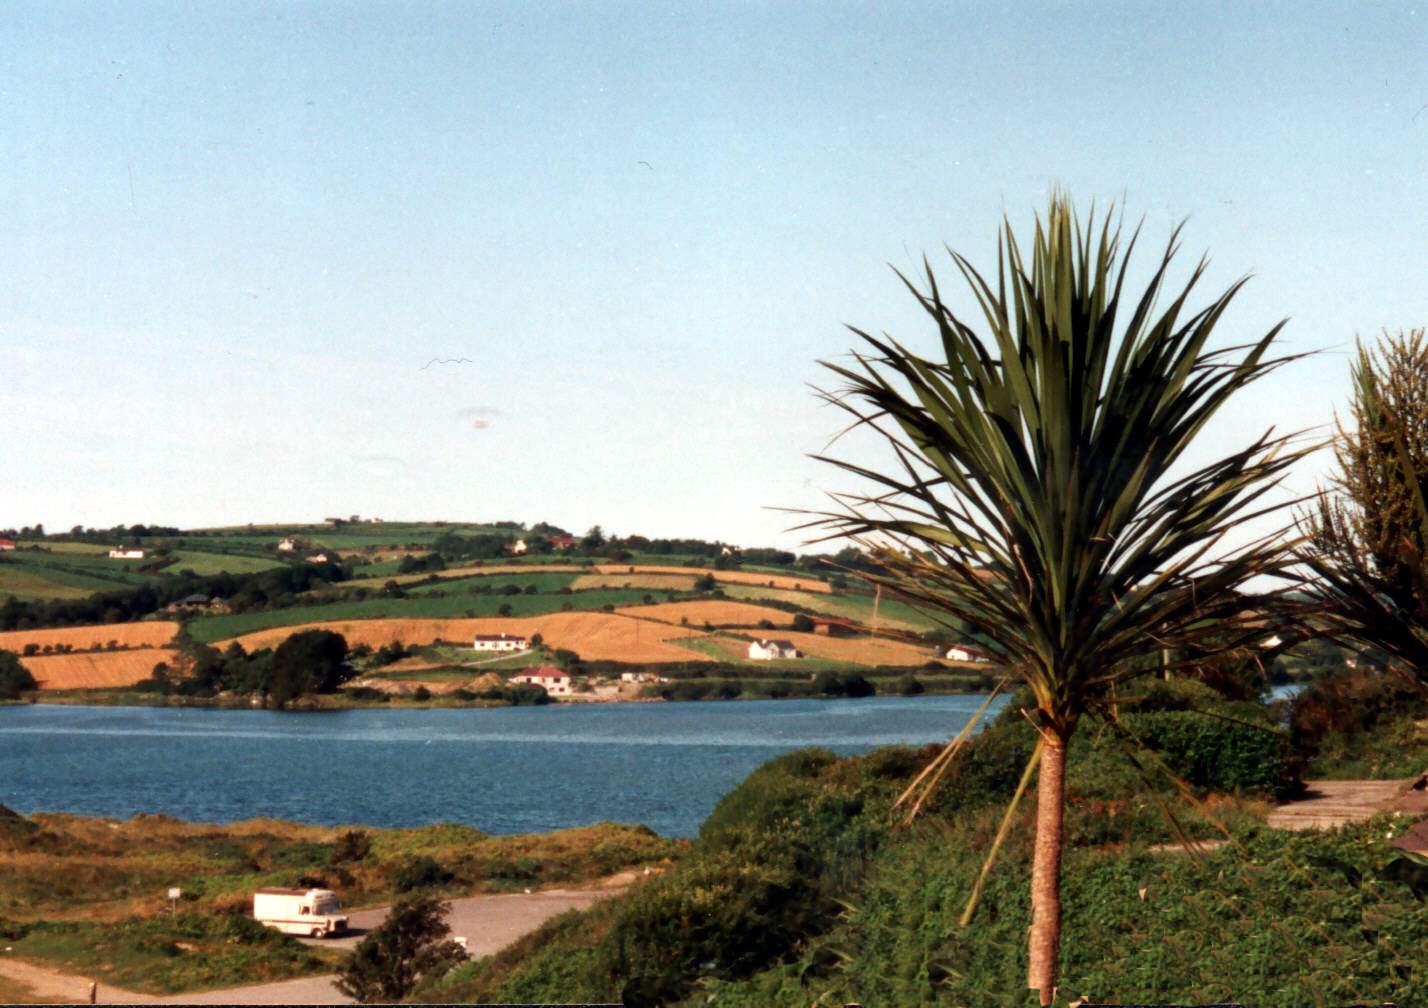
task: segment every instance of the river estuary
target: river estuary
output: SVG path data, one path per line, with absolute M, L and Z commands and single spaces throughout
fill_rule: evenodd
M 757 766 L 784 752 L 814 745 L 851 755 L 885 745 L 944 741 L 961 728 L 985 699 L 984 695 L 935 697 L 579 705 L 482 709 L 371 709 L 317 712 L 25 705 L 0 708 L 0 802 L 22 815 L 44 810 L 124 819 L 140 813 L 161 813 L 189 821 L 221 823 L 262 816 L 325 825 L 347 824 L 391 828 L 457 821 L 493 834 L 537 832 L 607 821 L 645 824 L 665 836 L 692 836 L 718 800 Z

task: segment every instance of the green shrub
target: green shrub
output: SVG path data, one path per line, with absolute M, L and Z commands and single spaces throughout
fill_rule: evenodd
M 1232 793 L 1252 793 L 1278 800 L 1297 790 L 1288 736 L 1268 728 L 1223 719 L 1195 711 L 1161 711 L 1126 716 L 1125 721 L 1130 731 L 1161 756 L 1168 768 L 1198 789 Z
M 371 837 L 366 832 L 359 830 L 348 830 L 340 835 L 333 848 L 331 859 L 333 863 L 362 861 L 371 853 Z
M 388 883 L 395 891 L 404 893 L 419 889 L 441 886 L 451 881 L 455 874 L 426 854 L 405 859 L 387 872 Z

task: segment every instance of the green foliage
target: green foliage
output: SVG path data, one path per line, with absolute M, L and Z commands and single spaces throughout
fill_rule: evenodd
M 1145 289 L 1122 300 L 1134 238 L 1124 247 L 1112 213 L 1082 223 L 1067 197 L 1055 192 L 1025 255 L 1008 221 L 1003 228 L 995 272 L 989 281 L 963 256 L 951 254 L 976 309 L 965 319 L 945 300 L 929 264 L 923 288 L 902 278 L 937 330 L 936 354 L 927 358 L 893 339 L 854 329 L 866 351 L 827 366 L 843 384 L 823 397 L 852 417 L 850 427 L 881 434 L 890 453 L 883 463 L 825 459 L 864 484 L 810 523 L 831 538 L 850 537 L 880 566 L 863 577 L 906 596 L 941 621 L 977 627 L 979 648 L 1032 688 L 1042 735 L 1041 769 L 1058 787 L 1038 792 L 1039 829 L 1049 840 L 1038 848 L 1036 914 L 1030 946 L 1030 977 L 1046 998 L 1054 987 L 1061 906 L 1056 883 L 1062 796 L 1058 793 L 1067 746 L 1083 716 L 1103 708 L 1112 685 L 1162 664 L 1171 653 L 1202 664 L 1200 652 L 1244 645 L 1269 636 L 1263 616 L 1285 610 L 1261 597 L 1260 612 L 1250 612 L 1240 593 L 1247 580 L 1285 572 L 1291 561 L 1288 546 L 1269 535 L 1229 553 L 1220 544 L 1237 522 L 1263 514 L 1263 497 L 1307 450 L 1272 432 L 1207 464 L 1181 465 L 1210 419 L 1236 394 L 1286 361 L 1268 356 L 1280 327 L 1232 350 L 1211 350 L 1212 332 L 1241 285 L 1235 284 L 1198 311 L 1183 316 L 1204 262 L 1180 290 L 1164 291 L 1178 240 L 1173 234 Z
M 387 876 L 389 884 L 395 892 L 405 893 L 418 889 L 437 887 L 447 884 L 454 878 L 454 873 L 426 854 L 406 859 L 390 869 Z
M 15 948 L 20 955 L 33 956 L 67 968 L 72 963 L 81 964 L 85 973 L 127 989 L 162 994 L 267 981 L 318 973 L 328 967 L 303 945 L 242 915 L 212 915 L 181 912 L 176 915 L 131 919 L 108 923 L 61 921 L 34 923 Z
M 592 931 L 566 922 L 554 930 L 578 946 L 544 956 L 537 947 L 524 947 L 520 963 L 505 963 L 440 991 L 446 1000 L 534 1000 L 579 997 L 613 1001 L 629 985 L 676 995 L 687 991 L 698 976 L 749 978 L 783 960 L 804 942 L 832 927 L 840 911 L 837 899 L 856 883 L 887 839 L 891 783 L 825 751 L 809 750 L 786 755 L 760 768 L 718 804 L 688 852 L 670 870 L 635 888 L 615 908 L 598 908 L 587 917 Z
M 858 698 L 876 695 L 876 688 L 859 673 L 848 671 L 840 672 L 825 670 L 816 674 L 812 682 L 813 692 L 830 697 L 841 697 Z
M 17 700 L 23 692 L 36 689 L 37 684 L 32 675 L 24 666 L 13 652 L 0 649 L 0 700 Z
M 279 645 L 273 655 L 271 677 L 266 693 L 277 706 L 283 706 L 288 702 L 307 693 L 335 691 L 347 676 L 347 643 L 342 635 L 328 630 L 312 629 L 292 634 Z
M 1412 776 L 1423 771 L 1422 745 L 1428 742 L 1420 722 L 1428 718 L 1428 699 L 1421 686 L 1401 676 L 1372 669 L 1356 669 L 1321 678 L 1299 692 L 1289 704 L 1289 728 L 1296 750 L 1301 753 L 1314 776 L 1391 778 Z
M 405 997 L 420 983 L 439 978 L 466 958 L 465 950 L 449 939 L 449 929 L 444 919 L 450 909 L 449 905 L 430 898 L 418 897 L 397 903 L 383 922 L 364 938 L 340 972 L 337 986 L 344 993 L 364 1003 L 398 1001 Z

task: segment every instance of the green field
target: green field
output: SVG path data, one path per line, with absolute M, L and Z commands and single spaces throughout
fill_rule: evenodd
M 266 557 L 229 553 L 202 552 L 196 550 L 182 549 L 172 552 L 174 562 L 170 568 L 174 571 L 190 571 L 199 576 L 209 576 L 222 573 L 237 574 L 254 573 L 282 566 L 283 562 L 275 556 Z
M 510 616 L 517 617 L 542 615 L 567 609 L 590 610 L 609 605 L 615 606 L 641 604 L 645 593 L 633 590 L 611 589 L 568 594 L 520 595 L 463 595 L 452 597 L 398 598 L 377 598 L 355 601 L 293 607 L 272 611 L 209 616 L 192 621 L 188 626 L 195 640 L 207 643 L 277 626 L 292 626 L 315 622 L 386 618 L 423 619 L 496 617 L 502 605 L 510 605 Z
M 873 599 L 869 596 L 806 592 L 721 582 L 720 587 L 728 598 L 749 601 L 772 600 L 796 605 L 815 615 L 847 618 L 865 625 L 871 624 L 873 613 Z M 907 630 L 916 633 L 932 632 L 940 629 L 933 622 L 906 603 L 884 598 L 877 607 L 879 629 Z
M 571 584 L 579 574 L 567 571 L 545 572 L 537 571 L 530 573 L 494 572 L 489 574 L 448 579 L 429 584 L 414 585 L 406 590 L 412 595 L 425 595 L 440 592 L 467 595 L 474 588 L 488 588 L 498 594 L 507 585 L 516 585 L 524 592 L 529 585 L 534 585 L 538 593 L 555 593 Z

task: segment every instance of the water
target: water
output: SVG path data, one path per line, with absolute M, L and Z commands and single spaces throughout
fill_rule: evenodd
M 492 834 L 539 832 L 606 821 L 646 824 L 665 836 L 692 836 L 717 801 L 757 766 L 784 752 L 815 745 L 849 755 L 888 745 L 944 741 L 958 731 L 986 698 L 979 696 L 757 701 L 717 703 L 563 705 L 485 709 L 412 709 L 297 712 L 179 708 L 95 708 L 37 705 L 0 707 L 0 802 L 17 812 L 52 811 L 126 819 L 140 813 L 162 813 L 189 821 L 222 823 L 257 817 L 390 828 L 458 821 Z

